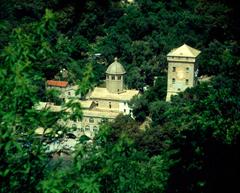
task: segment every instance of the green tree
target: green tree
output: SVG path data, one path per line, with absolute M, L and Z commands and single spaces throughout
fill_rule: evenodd
M 43 143 L 46 136 L 46 130 L 51 127 L 52 131 L 49 135 L 50 140 L 61 128 L 57 123 L 59 119 L 63 118 L 64 112 L 58 114 L 50 112 L 45 109 L 41 111 L 35 109 L 35 104 L 39 103 L 39 98 L 38 94 L 39 90 L 39 81 L 43 81 L 43 69 L 35 66 L 41 61 L 39 57 L 45 60 L 51 60 L 53 56 L 48 43 L 44 37 L 45 33 L 50 33 L 49 28 L 55 27 L 53 20 L 53 15 L 51 11 L 47 10 L 41 22 L 31 24 L 24 29 L 20 28 L 16 28 L 10 36 L 11 41 L 1 54 L 0 59 L 2 67 L 0 71 L 0 87 L 1 85 L 0 98 L 0 148 L 1 152 L 0 163 L 0 179 L 1 183 L 0 188 L 0 192 L 39 192 L 38 185 L 44 178 L 44 174 L 49 164 L 50 158 L 46 152 L 47 146 Z M 81 114 L 79 107 L 74 104 L 68 104 L 67 108 L 71 108 L 73 113 L 70 115 L 80 118 Z M 35 130 L 39 127 L 44 127 L 43 135 L 40 137 L 35 134 Z M 35 46 L 37 42 L 42 46 Z
M 55 175 L 56 179 L 52 184 L 48 183 L 48 180 L 42 182 L 43 190 L 50 192 L 55 192 L 55 190 L 62 192 L 66 191 L 69 192 L 79 191 L 86 192 L 130 192 L 164 192 L 168 177 L 168 167 L 174 163 L 168 159 L 169 155 L 165 154 L 150 157 L 145 153 L 141 151 L 137 151 L 134 147 L 133 140 L 129 139 L 125 134 L 119 136 L 113 143 L 110 139 L 112 134 L 111 133 L 112 128 L 105 126 L 103 126 L 93 143 L 84 143 L 80 145 L 76 152 L 74 167 L 65 173 L 59 172 L 50 175 L 51 180 Z M 67 186 L 63 185 L 64 181 Z
M 239 154 L 236 150 L 239 145 L 239 112 L 239 106 L 238 91 L 235 90 L 240 86 L 233 78 L 219 76 L 213 79 L 211 83 L 203 83 L 174 97 L 171 103 L 159 102 L 152 103 L 152 109 L 154 114 L 152 116 L 154 127 L 147 130 L 146 135 L 138 140 L 139 146 L 144 148 L 151 153 L 158 153 L 163 149 L 174 149 L 179 151 L 173 156 L 175 160 L 179 160 L 179 162 L 171 168 L 170 177 L 167 192 L 175 192 L 176 190 L 180 192 L 220 192 L 233 191 L 233 187 L 237 189 L 237 183 L 234 178 L 238 178 L 237 169 L 237 162 Z M 154 145 L 161 150 L 157 151 L 153 148 Z M 223 169 L 224 165 L 228 165 L 227 169 Z M 224 154 L 229 156 L 224 158 Z M 215 165 L 213 168 L 213 162 Z

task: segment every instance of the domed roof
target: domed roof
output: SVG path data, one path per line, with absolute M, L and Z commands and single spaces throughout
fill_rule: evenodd
M 117 58 L 113 59 L 115 60 L 112 64 L 111 63 L 107 69 L 106 73 L 109 74 L 113 74 L 117 75 L 121 74 L 125 74 L 126 72 L 124 68 L 117 60 Z

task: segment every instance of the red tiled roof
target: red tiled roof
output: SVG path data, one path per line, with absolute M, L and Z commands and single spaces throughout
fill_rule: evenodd
M 47 80 L 47 85 L 50 86 L 61 87 L 65 87 L 69 84 L 68 83 L 67 81 L 61 81 L 51 80 Z

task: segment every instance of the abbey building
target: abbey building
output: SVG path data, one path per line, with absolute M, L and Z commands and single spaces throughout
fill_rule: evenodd
M 110 64 L 106 71 L 106 87 L 95 87 L 89 95 L 86 100 L 81 100 L 80 102 L 83 108 L 83 120 L 77 124 L 77 127 L 88 136 L 92 137 L 94 130 L 98 130 L 99 126 L 102 122 L 107 120 L 111 121 L 115 118 L 121 113 L 125 115 L 132 114 L 130 108 L 128 104 L 132 97 L 139 94 L 139 90 L 131 90 L 125 89 L 124 82 L 124 77 L 127 73 L 121 63 L 118 62 L 116 57 L 115 60 L 112 64 Z
M 76 128 L 74 134 L 77 136 L 86 135 L 92 138 L 102 122 L 106 121 L 110 121 L 116 118 L 120 114 L 128 115 L 132 113 L 128 103 L 135 96 L 139 94 L 139 90 L 133 90 L 125 89 L 124 78 L 127 73 L 121 63 L 115 57 L 114 63 L 110 64 L 106 71 L 106 87 L 95 87 L 87 96 L 84 100 L 80 99 L 80 96 L 75 94 L 76 86 L 70 86 L 67 82 L 59 81 L 47 81 L 47 89 L 55 89 L 57 86 L 61 94 L 60 98 L 66 102 L 70 99 L 74 98 L 75 102 L 80 103 L 82 108 L 83 116 L 82 120 L 74 121 L 69 120 L 62 123 L 69 128 Z M 197 57 L 200 53 L 200 51 L 185 44 L 173 50 L 167 55 L 168 67 L 167 92 L 166 101 L 170 101 L 172 96 L 177 94 L 183 91 L 187 88 L 192 87 L 196 84 L 197 78 L 196 76 L 197 70 L 195 63 Z M 51 110 L 57 112 L 62 110 L 62 106 L 58 105 L 43 103 L 42 101 L 37 108 L 42 109 L 47 107 Z
M 78 97 L 75 98 L 75 102 L 79 102 L 81 105 L 83 116 L 82 120 L 74 121 L 69 120 L 63 123 L 68 127 L 75 127 L 76 131 L 73 133 L 77 136 L 86 135 L 92 138 L 94 134 L 99 128 L 100 124 L 105 121 L 110 121 L 116 118 L 121 113 L 125 115 L 132 114 L 131 109 L 128 104 L 131 99 L 135 96 L 139 94 L 139 90 L 133 90 L 125 89 L 124 80 L 124 76 L 127 74 L 124 68 L 117 58 L 115 58 L 114 63 L 110 64 L 106 71 L 106 87 L 96 87 L 87 95 L 86 99 L 82 100 Z M 60 96 L 65 96 L 64 100 L 67 102 L 70 98 L 68 97 L 74 95 L 68 95 L 69 91 L 67 89 L 67 84 L 62 86 L 62 84 L 54 82 L 54 89 L 58 85 L 60 85 L 63 92 L 68 94 L 63 94 Z M 56 112 L 62 110 L 61 106 L 51 104 L 47 106 L 52 110 Z M 41 103 L 38 108 L 41 109 L 47 105 L 45 103 Z M 48 81 L 48 84 L 53 82 Z

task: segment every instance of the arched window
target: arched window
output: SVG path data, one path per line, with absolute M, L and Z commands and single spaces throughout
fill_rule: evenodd
M 93 132 L 97 132 L 98 130 L 97 126 L 94 126 L 93 128 Z
M 92 123 L 94 123 L 94 118 L 90 117 L 92 118 L 89 118 L 89 122 Z
M 89 131 L 90 129 L 89 125 L 88 124 L 85 128 L 85 131 Z
M 74 122 L 74 124 L 72 124 L 72 126 L 75 130 L 77 127 L 77 126 Z

